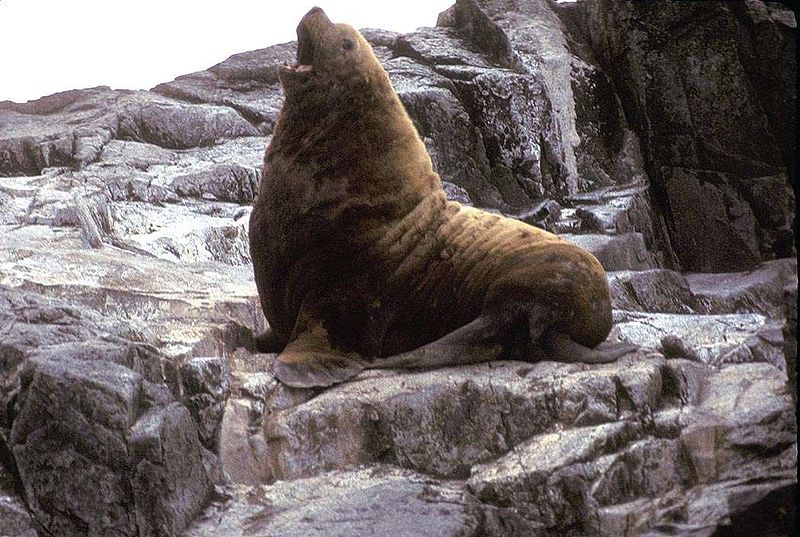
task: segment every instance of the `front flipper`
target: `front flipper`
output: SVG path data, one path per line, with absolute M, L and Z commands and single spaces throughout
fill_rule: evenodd
M 293 387 L 325 387 L 348 380 L 364 369 L 365 363 L 357 353 L 345 353 L 332 348 L 326 331 L 319 321 L 311 320 L 298 325 L 294 338 L 277 357 L 274 370 L 277 378 L 283 383 Z
M 263 353 L 273 353 L 280 352 L 283 348 L 280 344 L 278 338 L 271 328 L 267 328 L 265 331 L 254 339 L 255 346 L 257 351 Z

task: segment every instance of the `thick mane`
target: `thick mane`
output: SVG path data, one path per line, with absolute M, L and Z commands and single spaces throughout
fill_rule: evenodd
M 325 217 L 339 220 L 341 224 L 358 226 L 358 220 L 370 221 L 369 225 L 380 219 L 390 220 L 408 213 L 426 196 L 441 189 L 439 177 L 434 173 L 427 151 L 383 69 L 368 43 L 356 34 L 363 43 L 359 57 L 351 64 L 338 66 L 344 74 L 315 65 L 314 74 L 301 82 L 286 88 L 286 100 L 274 129 L 273 138 L 265 156 L 265 170 L 274 182 L 273 188 L 289 190 L 296 186 L 280 185 L 281 181 L 309 181 L 309 189 L 324 194 L 318 196 L 316 210 L 331 206 L 336 213 L 326 212 Z M 307 39 L 316 39 L 309 47 L 317 51 L 326 44 L 325 35 L 309 33 Z M 302 177 L 293 172 L 302 166 Z

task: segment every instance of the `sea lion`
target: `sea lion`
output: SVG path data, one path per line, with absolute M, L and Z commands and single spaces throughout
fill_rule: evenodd
M 279 69 L 285 100 L 265 155 L 263 176 L 250 221 L 250 246 L 259 297 L 271 331 L 260 338 L 260 349 L 280 352 L 274 368 L 277 378 L 291 386 L 325 386 L 346 380 L 367 367 L 435 367 L 507 358 L 605 363 L 632 349 L 626 345 L 592 349 L 605 340 L 612 326 L 609 289 L 604 270 L 593 254 L 536 227 L 447 200 L 424 145 L 367 40 L 351 26 L 332 23 L 321 9 L 313 8 L 298 25 L 298 64 Z

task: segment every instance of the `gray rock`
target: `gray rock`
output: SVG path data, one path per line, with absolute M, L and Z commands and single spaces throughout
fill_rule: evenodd
M 785 375 L 772 365 L 759 363 L 729 365 L 723 368 L 720 373 L 708 378 L 703 391 L 699 407 L 701 412 L 688 422 L 680 436 L 689 450 L 699 482 L 711 482 L 721 478 L 728 479 L 757 476 L 763 464 L 786 468 L 787 459 L 791 461 L 796 432 L 796 423 L 793 411 L 790 407 L 791 397 L 785 388 Z M 713 440 L 718 432 L 724 433 L 720 441 Z M 745 387 L 735 387 L 746 378 Z
M 704 313 L 738 313 L 753 312 L 771 317 L 780 318 L 785 316 L 783 294 L 786 286 L 797 288 L 797 260 L 790 258 L 767 262 L 750 272 L 705 274 L 699 273 L 686 275 L 686 280 L 691 288 L 691 292 L 697 296 L 699 302 L 697 311 Z
M 250 399 L 246 398 L 231 398 L 226 401 L 220 427 L 219 454 L 222 463 L 229 473 L 231 480 L 235 483 L 254 485 L 269 482 L 272 478 L 268 466 L 268 447 L 261 433 L 263 414 L 263 405 L 259 405 Z
M 528 120 L 541 121 L 539 128 L 528 133 L 540 132 L 545 145 L 539 153 L 545 155 L 552 171 L 546 179 L 552 190 L 570 193 L 578 191 L 579 180 L 575 148 L 580 142 L 576 127 L 575 107 L 571 79 L 571 55 L 566 45 L 566 37 L 556 15 L 545 1 L 536 1 L 510 5 L 499 2 L 457 2 L 454 14 L 455 29 L 481 49 L 494 56 L 495 61 L 529 75 L 524 84 L 537 89 L 534 93 L 520 94 L 520 102 L 530 104 L 546 102 L 549 110 L 544 111 L 539 103 L 537 116 L 523 115 Z M 514 127 L 526 130 L 524 120 Z
M 18 486 L 16 476 L 13 476 L 11 471 L 7 470 L 4 465 L 10 466 L 13 462 L 5 444 L 4 431 L 0 429 L 0 536 L 7 537 L 37 537 L 35 522 L 17 491 Z
M 479 67 L 491 67 L 490 63 L 479 53 L 469 50 L 468 45 L 457 38 L 452 30 L 444 28 L 433 28 L 423 27 L 412 33 L 404 35 L 398 37 L 393 47 L 398 55 L 406 56 L 427 65 L 467 65 Z
M 37 175 L 46 167 L 62 166 L 82 168 L 102 157 L 104 146 L 114 138 L 120 138 L 157 145 L 164 148 L 181 149 L 212 144 L 221 139 L 257 135 L 258 131 L 233 109 L 222 106 L 184 104 L 146 92 L 112 91 L 107 88 L 95 88 L 88 90 L 77 90 L 54 95 L 26 104 L 0 103 L 0 112 L 4 119 L 0 128 L 0 172 L 4 175 Z
M 458 485 L 440 482 L 412 472 L 387 467 L 375 466 L 351 472 L 332 472 L 318 477 L 253 488 L 236 487 L 234 497 L 228 506 L 208 513 L 185 533 L 187 537 L 242 536 L 375 536 L 394 535 L 406 537 L 435 535 L 440 536 L 482 536 L 479 504 Z
M 44 167 L 62 166 L 79 167 L 98 157 L 104 143 L 112 138 L 113 120 L 107 109 L 116 105 L 123 94 L 112 92 L 107 86 L 83 90 L 74 90 L 56 94 L 24 104 L 0 102 L 0 114 L 4 115 L 0 128 L 0 175 L 38 175 Z
M 359 31 L 374 48 L 379 47 L 390 49 L 394 49 L 396 45 L 397 41 L 401 34 L 393 31 L 373 28 L 362 28 Z
M 637 519 L 628 515 L 628 528 L 644 529 L 648 527 L 652 528 L 641 534 L 650 537 L 665 537 L 669 535 L 682 534 L 702 536 L 721 535 L 789 535 L 793 530 L 793 518 L 786 506 L 793 505 L 795 482 L 793 476 L 786 474 L 765 480 L 757 478 L 728 481 L 704 487 L 697 487 L 684 494 L 674 494 L 653 503 L 648 519 L 640 515 Z
M 373 373 L 360 380 L 324 392 L 305 403 L 272 413 L 272 418 L 265 422 L 264 434 L 269 448 L 267 459 L 272 478 L 283 479 L 317 474 L 333 468 L 351 467 L 369 462 L 388 462 L 429 474 L 452 477 L 464 476 L 471 466 L 498 457 L 526 438 L 560 424 L 573 426 L 613 421 L 623 409 L 615 399 L 618 389 L 626 393 L 626 411 L 632 412 L 656 405 L 661 391 L 661 380 L 658 361 L 625 362 L 597 372 L 583 371 L 582 366 L 547 363 L 528 364 L 511 362 L 404 375 L 377 376 Z
M 182 401 L 189 410 L 194 421 L 202 444 L 207 448 L 213 451 L 217 451 L 220 429 L 227 398 L 230 393 L 229 369 L 226 361 L 222 358 L 210 357 L 196 357 L 189 360 L 180 367 L 180 374 L 183 394 Z
M 763 362 L 773 364 L 777 369 L 785 370 L 781 324 L 757 314 L 700 315 L 682 315 L 620 311 L 616 311 L 614 317 L 619 336 L 628 341 L 634 341 L 641 346 L 654 349 L 662 348 L 665 336 L 674 336 L 680 339 L 680 345 L 692 349 L 692 356 L 703 363 L 717 366 L 730 363 L 755 362 Z M 669 352 L 677 346 L 672 342 L 665 351 Z
M 204 465 L 202 448 L 189 412 L 178 403 L 143 414 L 132 427 L 129 434 L 132 475 L 130 484 L 134 499 L 136 519 L 136 536 L 178 535 L 206 505 L 212 491 L 212 480 Z
M 796 371 L 797 365 L 797 329 L 798 325 L 797 310 L 797 285 L 791 285 L 784 288 L 784 301 L 786 321 L 783 328 L 784 348 L 784 354 L 786 362 L 788 382 L 788 387 L 792 395 L 796 401 L 797 389 Z
M 128 455 L 126 433 L 135 420 L 142 377 L 120 366 L 99 362 L 89 363 L 64 357 L 58 361 L 30 361 L 23 372 L 18 415 L 13 424 L 10 441 L 28 498 L 39 520 L 55 535 L 73 535 L 115 533 L 122 535 L 136 535 L 133 500 L 127 479 Z
M 677 227 L 673 236 L 686 268 L 699 272 L 719 270 L 728 271 L 749 269 L 759 263 L 760 257 L 757 233 L 757 223 L 751 207 L 731 185 L 729 180 L 713 172 L 688 170 L 677 167 L 665 181 L 665 188 Z
M 174 203 L 180 201 L 177 194 L 161 186 L 153 184 L 149 177 L 131 177 L 132 174 L 126 174 L 126 177 L 109 177 L 106 181 L 106 190 L 109 200 L 117 202 L 123 201 L 142 202 L 157 205 L 167 203 Z
M 698 299 L 691 290 L 686 278 L 682 275 L 676 272 L 664 269 L 652 269 L 640 271 L 621 271 L 608 273 L 609 283 L 612 295 L 612 307 L 616 309 L 630 311 L 670 313 L 695 313 L 698 309 Z
M 230 107 L 256 126 L 261 134 L 267 134 L 271 131 L 283 100 L 278 83 L 278 69 L 281 65 L 294 63 L 296 55 L 296 44 L 292 42 L 273 46 L 263 49 L 236 54 L 205 71 L 182 76 L 173 81 L 156 86 L 152 91 L 177 99 L 195 103 L 199 102 Z
M 9 413 L 20 386 L 20 375 L 30 354 L 35 353 L 48 353 L 51 348 L 57 349 L 63 344 L 67 350 L 79 348 L 91 348 L 91 344 L 82 343 L 97 337 L 106 330 L 113 329 L 113 323 L 106 323 L 89 312 L 83 312 L 67 302 L 51 298 L 46 298 L 36 293 L 32 293 L 0 287 L 0 324 L 15 328 L 7 333 L 0 344 L 0 426 L 11 428 L 11 418 Z M 120 362 L 133 363 L 135 357 L 132 344 L 130 354 L 125 350 L 115 347 L 119 352 L 114 354 Z M 54 353 L 58 358 L 69 352 Z
M 173 151 L 151 144 L 131 141 L 115 140 L 110 140 L 103 148 L 100 157 L 101 162 L 125 164 L 137 169 L 146 170 L 151 166 L 156 165 L 166 165 L 175 163 L 178 159 L 177 155 Z
M 202 206 L 183 205 L 166 211 L 144 204 L 137 205 L 127 204 L 124 208 L 128 211 L 125 215 L 127 221 L 116 226 L 120 233 L 134 248 L 153 256 L 172 261 L 180 260 L 186 262 L 207 262 L 212 261 L 230 265 L 244 265 L 250 262 L 248 239 L 247 219 L 250 211 L 238 212 L 239 207 L 230 205 Z
M 794 142 L 785 136 L 789 124 L 776 117 L 794 117 L 794 92 L 791 97 L 781 89 L 794 84 L 794 76 L 765 73 L 795 73 L 795 56 L 790 50 L 795 36 L 780 22 L 753 13 L 771 11 L 762 2 L 734 6 L 723 3 L 671 4 L 664 9 L 647 4 L 582 2 L 580 6 L 586 39 L 618 88 L 626 88 L 618 95 L 642 142 L 648 170 L 664 214 L 675 251 L 685 269 L 699 271 L 729 271 L 750 268 L 762 259 L 792 255 L 792 192 L 786 173 L 793 174 L 793 157 L 784 157 Z M 662 40 L 657 36 L 679 27 L 683 29 L 673 40 Z M 758 43 L 771 42 L 761 53 Z
M 588 233 L 619 234 L 634 232 L 640 233 L 643 237 L 646 248 L 652 252 L 659 266 L 671 266 L 675 264 L 675 255 L 666 237 L 666 232 L 660 220 L 654 217 L 656 213 L 646 178 L 642 175 L 635 184 L 604 187 L 596 190 L 581 192 L 568 196 L 566 200 L 567 208 L 560 221 L 556 223 L 555 230 L 559 233 Z
M 646 270 L 656 268 L 657 262 L 654 255 L 646 248 L 643 236 L 639 233 L 633 232 L 615 236 L 596 234 L 561 234 L 562 237 L 593 253 L 607 271 L 634 270 Z
M 212 166 L 208 169 L 174 177 L 169 184 L 170 188 L 180 195 L 201 198 L 212 196 L 217 200 L 251 205 L 257 193 L 262 171 L 235 164 L 218 164 Z
M 442 181 L 442 186 L 448 200 L 459 202 L 466 205 L 473 205 L 472 201 L 467 191 L 462 187 L 446 181 Z
M 469 481 L 470 488 L 482 501 L 504 505 L 514 505 L 526 519 L 539 523 L 551 532 L 600 533 L 598 510 L 603 506 L 624 503 L 633 498 L 659 495 L 690 482 L 690 475 L 679 441 L 667 439 L 644 439 L 641 425 L 621 422 L 538 436 L 497 461 L 474 468 Z
M 0 491 L 0 536 L 7 537 L 38 537 L 32 517 L 16 497 L 6 495 Z
M 258 131 L 236 112 L 230 108 L 210 105 L 186 105 L 164 102 L 154 102 L 127 106 L 120 115 L 118 135 L 123 138 L 153 144 L 170 149 L 183 149 L 212 144 L 225 138 L 257 135 Z
M 140 375 L 114 363 L 83 360 L 62 356 L 58 359 L 36 358 L 29 360 L 23 372 L 18 414 L 13 424 L 10 441 L 26 494 L 37 517 L 54 535 L 100 535 L 112 532 L 121 535 L 175 535 L 200 511 L 211 492 L 211 480 L 203 464 L 201 447 L 188 411 L 176 403 L 147 411 L 143 416 L 143 382 Z
M 552 161 L 557 150 L 547 138 L 548 129 L 552 129 L 550 105 L 540 81 L 533 77 L 500 69 L 478 70 L 469 81 L 458 81 L 456 85 L 468 111 L 481 132 L 494 177 L 494 181 L 507 203 L 513 206 L 529 205 L 532 200 L 557 196 L 565 190 L 563 174 Z

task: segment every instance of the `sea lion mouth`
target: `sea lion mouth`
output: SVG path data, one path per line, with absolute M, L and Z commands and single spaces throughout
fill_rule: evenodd
M 306 22 L 307 16 L 301 22 L 297 29 L 298 42 L 297 55 L 297 66 L 311 68 L 313 64 L 315 55 L 313 39 L 311 34 L 311 30 Z
M 316 53 L 316 36 L 332 24 L 322 9 L 318 7 L 314 7 L 306 14 L 300 22 L 297 28 L 297 59 L 295 65 L 284 65 L 284 70 L 291 74 L 300 75 L 307 75 L 313 73 Z

